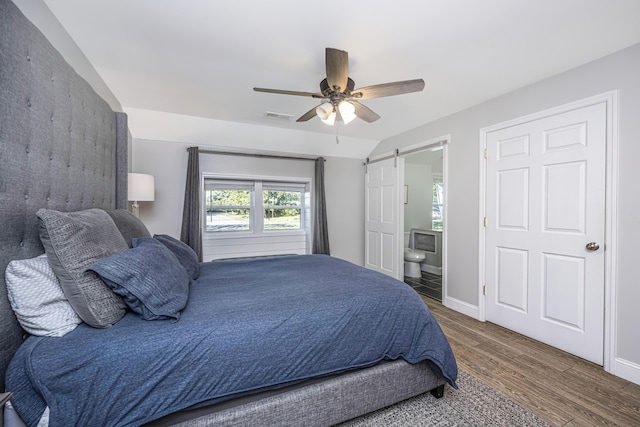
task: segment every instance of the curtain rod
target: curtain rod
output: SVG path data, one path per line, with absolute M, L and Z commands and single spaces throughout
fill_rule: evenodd
M 318 158 L 299 157 L 293 156 L 271 155 L 267 154 L 249 153 L 233 152 L 210 150 L 201 150 L 199 149 L 198 153 L 207 154 L 227 155 L 236 156 L 253 157 L 278 159 L 299 160 L 314 161 Z M 323 160 L 326 161 L 326 159 Z

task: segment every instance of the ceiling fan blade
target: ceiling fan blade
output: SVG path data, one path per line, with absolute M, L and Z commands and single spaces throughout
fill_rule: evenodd
M 325 98 L 324 94 L 319 93 L 305 92 L 274 89 L 269 89 L 265 88 L 253 87 L 254 91 L 259 92 L 290 95 L 303 96 L 311 97 L 316 98 Z
M 326 54 L 325 58 L 327 79 L 330 89 L 342 92 L 347 88 L 348 76 L 348 52 L 331 48 L 326 48 Z
M 295 121 L 297 122 L 304 122 L 309 120 L 317 115 L 316 110 L 317 107 L 314 107 Z
M 413 80 L 410 80 L 374 85 L 357 89 L 352 92 L 352 96 L 357 99 L 370 99 L 421 91 L 424 89 L 425 83 L 423 79 L 417 79 Z
M 355 113 L 357 117 L 369 123 L 371 123 L 379 119 L 381 117 L 372 110 L 364 105 L 358 102 L 354 101 L 349 101 L 355 108 Z

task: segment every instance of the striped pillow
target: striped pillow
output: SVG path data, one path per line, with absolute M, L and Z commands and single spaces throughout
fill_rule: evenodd
M 8 265 L 6 271 L 6 284 L 10 303 L 15 315 L 23 329 L 33 335 L 61 337 L 76 328 L 82 321 L 73 309 L 65 296 L 59 283 L 48 261 L 46 253 L 35 258 L 11 261 Z

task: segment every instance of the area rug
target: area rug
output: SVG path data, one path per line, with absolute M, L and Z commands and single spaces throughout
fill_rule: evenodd
M 459 390 L 446 386 L 444 398 L 436 399 L 429 392 L 344 423 L 339 427 L 378 427 L 431 426 L 444 427 L 455 426 L 548 427 L 549 425 L 508 398 L 466 372 L 459 371 L 458 382 Z

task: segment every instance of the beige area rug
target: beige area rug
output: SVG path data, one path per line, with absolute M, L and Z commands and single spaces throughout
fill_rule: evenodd
M 550 426 L 533 414 L 524 409 L 513 401 L 466 372 L 460 371 L 458 381 L 459 390 L 455 390 L 447 385 L 444 397 L 437 399 L 430 394 L 426 393 L 344 423 L 339 425 L 343 427 L 366 427 L 435 426 L 439 427 L 460 426 L 475 426 L 544 427 Z

